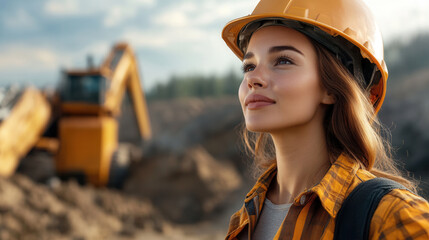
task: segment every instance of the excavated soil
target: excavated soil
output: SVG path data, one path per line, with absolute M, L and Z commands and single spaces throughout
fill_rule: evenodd
M 42 154 L 32 158 L 35 164 L 31 165 L 22 171 L 7 179 L 0 177 L 0 239 L 121 239 L 222 239 L 226 231 L 229 215 L 240 207 L 242 199 L 249 184 L 247 171 L 243 164 L 244 157 L 240 150 L 238 128 L 242 120 L 240 106 L 235 98 L 223 99 L 190 99 L 154 102 L 149 104 L 154 138 L 150 142 L 146 142 L 141 146 L 130 146 L 132 159 L 130 171 L 123 188 L 119 190 L 79 185 L 75 180 L 61 181 L 56 178 L 45 179 L 40 177 L 46 169 L 52 170 L 52 159 Z M 34 179 L 43 180 L 41 184 Z
M 25 176 L 17 174 L 8 179 L 0 179 L 0 211 L 2 216 L 0 220 L 0 239 L 130 239 L 143 229 L 150 229 L 159 232 L 163 232 L 163 224 L 160 216 L 149 201 L 129 197 L 120 192 L 106 189 L 95 189 L 89 186 L 80 186 L 75 182 L 52 182 L 50 186 L 35 183 Z

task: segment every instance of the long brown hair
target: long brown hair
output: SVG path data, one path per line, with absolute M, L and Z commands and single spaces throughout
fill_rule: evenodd
M 324 119 L 324 125 L 329 156 L 332 163 L 342 154 L 358 162 L 363 168 L 368 170 L 376 176 L 388 178 L 400 183 L 412 191 L 416 193 L 416 185 L 414 181 L 406 179 L 398 168 L 394 160 L 392 159 L 391 148 L 389 141 L 385 139 L 389 135 L 388 130 L 383 127 L 374 112 L 374 109 L 369 99 L 369 93 L 362 88 L 351 74 L 347 71 L 343 65 L 333 54 L 316 42 L 312 41 L 316 51 L 318 59 L 318 70 L 320 77 L 322 86 L 331 94 L 335 97 L 335 103 L 327 107 Z M 268 133 L 257 133 L 249 132 L 244 126 L 243 131 L 243 139 L 248 151 L 255 157 L 254 166 L 254 172 L 257 176 L 275 161 L 275 155 L 274 146 Z M 381 136 L 384 131 L 386 136 Z

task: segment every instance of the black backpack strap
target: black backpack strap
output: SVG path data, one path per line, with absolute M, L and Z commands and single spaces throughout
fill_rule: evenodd
M 334 240 L 350 240 L 355 239 L 357 240 L 368 239 L 371 221 L 372 217 L 382 198 L 388 193 L 394 189 L 406 189 L 405 187 L 395 181 L 384 178 L 375 178 L 370 180 L 360 183 L 350 194 L 344 201 L 337 215 L 336 219 L 334 236 Z

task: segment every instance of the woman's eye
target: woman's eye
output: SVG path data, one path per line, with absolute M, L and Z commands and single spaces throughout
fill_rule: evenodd
M 289 58 L 285 57 L 281 57 L 277 59 L 275 65 L 289 65 L 294 64 Z
M 242 66 L 242 69 L 243 73 L 250 72 L 248 71 L 253 71 L 255 69 L 255 65 L 251 64 L 246 64 Z

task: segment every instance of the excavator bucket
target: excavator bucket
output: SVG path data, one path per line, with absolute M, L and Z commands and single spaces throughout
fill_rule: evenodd
M 28 153 L 35 145 L 43 133 L 49 121 L 51 113 L 50 105 L 43 95 L 39 90 L 32 88 L 28 88 L 22 91 L 21 90 L 5 92 L 0 100 L 1 121 L 0 126 L 0 175 L 7 177 L 14 173 L 19 163 L 20 159 Z

